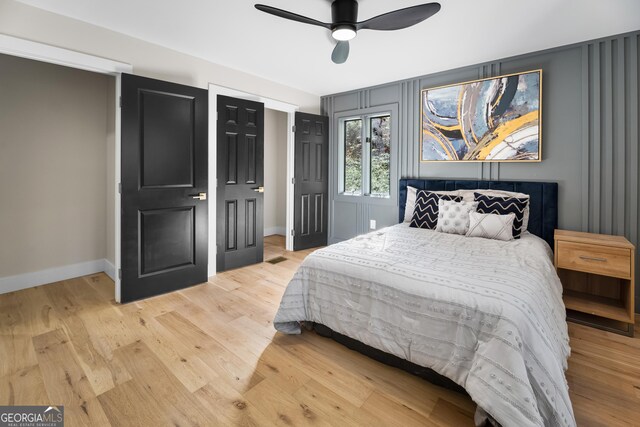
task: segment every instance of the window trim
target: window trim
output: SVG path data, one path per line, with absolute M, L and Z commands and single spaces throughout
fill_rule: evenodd
M 398 180 L 397 170 L 399 155 L 399 139 L 398 104 L 394 103 L 368 108 L 338 112 L 333 115 L 333 131 L 337 147 L 335 160 L 337 164 L 333 194 L 335 201 L 353 202 L 373 204 L 390 205 L 397 204 Z M 389 114 L 391 127 L 390 148 L 390 191 L 388 197 L 374 196 L 366 194 L 347 194 L 343 193 L 345 175 L 344 160 L 345 145 L 343 127 L 344 122 L 353 119 L 363 119 L 363 125 L 362 135 L 366 138 L 366 133 L 369 126 L 368 118 L 375 117 Z M 370 181 L 370 167 L 365 161 L 370 154 L 366 152 L 363 139 L 362 160 L 363 167 L 361 189 L 368 189 L 365 180 L 366 175 Z M 366 174 L 364 168 L 367 168 Z
M 346 117 L 339 120 L 338 125 L 339 141 L 338 166 L 339 170 L 338 189 L 339 194 L 346 196 L 360 197 L 364 195 L 365 184 L 364 175 L 365 159 L 363 135 L 364 135 L 364 116 L 356 116 L 352 117 Z M 346 178 L 346 171 L 344 157 L 345 159 L 346 145 L 346 129 L 345 122 L 354 121 L 356 120 L 361 120 L 360 143 L 362 145 L 360 162 L 361 166 L 360 194 L 354 193 L 345 193 L 344 189 Z
M 341 118 L 338 123 L 339 142 L 340 148 L 338 160 L 340 172 L 339 171 L 338 193 L 344 196 L 365 197 L 388 199 L 391 197 L 391 187 L 388 196 L 371 195 L 371 142 L 370 140 L 372 131 L 371 120 L 380 117 L 389 117 L 391 127 L 392 126 L 391 119 L 392 115 L 390 111 L 382 111 L 374 114 L 364 114 L 352 117 Z M 358 119 L 361 123 L 360 137 L 361 151 L 361 156 L 360 160 L 361 168 L 361 178 L 360 187 L 361 193 L 346 193 L 344 189 L 346 178 L 345 158 L 346 146 L 346 128 L 345 124 L 350 121 L 356 121 Z M 391 171 L 391 161 L 390 159 L 389 170 L 389 176 Z
M 374 118 L 389 117 L 390 135 L 389 147 L 391 151 L 392 140 L 391 139 L 392 127 L 391 112 L 384 112 L 386 113 L 374 114 L 369 114 L 362 117 L 366 119 L 367 126 L 363 130 L 363 135 L 366 135 L 365 143 L 369 145 L 365 155 L 363 148 L 363 159 L 368 160 L 363 164 L 367 171 L 363 171 L 363 175 L 365 183 L 363 188 L 366 188 L 369 192 L 365 195 L 372 198 L 381 198 L 386 199 L 391 198 L 391 166 L 392 168 L 391 159 L 391 155 L 389 161 L 389 192 L 387 196 L 378 195 L 374 195 L 371 193 L 372 187 L 372 167 L 371 169 L 372 161 L 372 147 L 371 142 L 373 125 L 372 127 L 371 123 Z

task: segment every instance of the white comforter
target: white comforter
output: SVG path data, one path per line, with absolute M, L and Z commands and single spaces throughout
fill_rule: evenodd
M 317 322 L 368 345 L 434 370 L 463 386 L 477 404 L 503 426 L 575 426 L 575 422 L 564 373 L 570 351 L 565 311 L 561 296 L 561 285 L 553 266 L 549 247 L 542 239 L 527 233 L 519 240 L 506 242 L 440 233 L 399 224 L 318 250 L 307 257 L 287 287 L 274 321 L 277 330 L 291 334 L 300 333 L 300 321 Z

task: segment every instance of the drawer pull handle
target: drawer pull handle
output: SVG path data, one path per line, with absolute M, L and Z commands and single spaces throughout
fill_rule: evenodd
M 579 256 L 580 259 L 588 261 L 606 262 L 608 260 L 605 258 L 597 257 L 583 256 Z

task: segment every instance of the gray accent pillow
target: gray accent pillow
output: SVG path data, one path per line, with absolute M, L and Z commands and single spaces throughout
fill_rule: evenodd
M 438 206 L 438 218 L 436 227 L 436 231 L 453 234 L 465 235 L 469 228 L 470 218 L 470 213 L 476 211 L 478 204 L 477 202 L 444 200 L 440 198 Z

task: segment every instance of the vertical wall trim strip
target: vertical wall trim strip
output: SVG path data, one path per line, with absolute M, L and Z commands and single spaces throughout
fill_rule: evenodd
M 638 147 L 640 134 L 639 106 L 640 88 L 638 72 L 640 67 L 640 35 L 634 34 L 630 42 L 630 56 L 628 61 L 629 67 L 629 86 L 626 90 L 630 97 L 628 123 L 630 124 L 629 145 L 629 153 L 631 169 L 629 174 L 630 190 L 630 197 L 628 202 L 631 208 L 630 217 L 630 229 L 627 235 L 636 246 L 640 243 L 640 237 L 638 225 L 639 201 L 640 185 L 638 173 L 638 167 L 640 160 Z M 636 286 L 636 312 L 640 312 L 640 292 Z M 636 249 L 636 266 L 640 265 L 640 251 Z M 638 277 L 640 269 L 636 268 L 636 280 Z
M 414 152 L 415 148 L 413 144 L 413 125 L 415 118 L 413 102 L 413 96 L 414 84 L 412 80 L 407 80 L 404 95 L 404 104 L 407 117 L 404 118 L 404 124 L 406 133 L 405 137 L 407 152 L 407 164 L 405 169 L 410 177 L 416 177 L 415 168 L 414 164 L 417 160 Z
M 413 81 L 407 81 L 406 103 L 407 109 L 408 114 L 406 126 L 407 131 L 406 136 L 408 144 L 408 168 L 407 170 L 411 177 L 416 177 L 414 167 L 414 162 L 418 160 L 415 157 L 415 148 L 413 144 L 412 138 L 413 132 L 413 125 L 415 118 L 413 113 L 412 115 L 413 107 Z
M 407 124 L 408 116 L 406 104 L 406 99 L 407 83 L 402 81 L 401 87 L 400 108 L 401 120 L 399 125 L 400 127 L 400 136 L 399 134 L 401 164 L 400 171 L 408 171 L 408 145 L 401 142 L 407 140 Z
M 407 138 L 410 148 L 410 169 L 412 176 L 417 177 L 419 176 L 419 172 L 417 164 L 420 159 L 418 152 L 420 150 L 415 145 L 415 141 L 414 136 L 415 130 L 416 116 L 412 112 L 416 111 L 415 99 L 414 94 L 417 86 L 414 80 L 411 80 L 408 85 L 408 93 L 407 93 L 409 117 L 408 124 Z
M 413 177 L 415 177 L 413 170 L 413 165 L 410 163 L 413 158 L 413 150 L 415 149 L 411 141 L 413 133 L 411 127 L 414 115 L 413 106 L 413 102 L 411 96 L 411 91 L 413 87 L 413 81 L 407 81 L 404 86 L 404 91 L 402 94 L 402 103 L 405 113 L 403 117 L 404 135 L 404 141 L 408 141 L 404 145 L 407 151 L 405 159 L 404 170 Z M 420 168 L 418 168 L 418 173 L 421 173 Z M 418 90 L 422 87 L 418 84 Z
M 596 233 L 600 232 L 601 217 L 600 213 L 601 207 L 601 147 L 600 143 L 601 139 L 601 94 L 600 85 L 601 77 L 600 52 L 602 43 L 598 42 L 593 47 L 592 73 L 593 77 L 591 81 L 593 92 L 592 114 L 591 121 L 593 127 L 592 132 L 592 142 L 593 146 L 592 157 L 593 161 L 592 165 L 591 174 L 593 178 L 593 184 L 592 188 L 593 200 L 591 208 L 593 216 L 593 221 L 589 230 Z
M 611 234 L 613 229 L 614 195 L 613 197 L 614 188 L 613 184 L 614 170 L 614 162 L 613 155 L 615 142 L 613 124 L 613 65 L 612 65 L 615 40 L 608 40 L 604 42 L 604 59 L 601 63 L 603 68 L 603 88 L 604 107 L 602 110 L 602 137 L 601 146 L 603 151 L 602 172 L 602 191 L 603 195 L 602 226 L 601 232 Z
M 407 109 L 409 115 L 407 118 L 407 132 L 406 136 L 408 145 L 408 168 L 407 170 L 411 177 L 416 177 L 414 166 L 414 162 L 416 161 L 414 152 L 415 148 L 413 144 L 412 138 L 413 132 L 412 127 L 415 119 L 412 113 L 413 109 L 413 99 L 412 95 L 413 91 L 413 81 L 407 81 L 406 103 Z
M 404 116 L 406 133 L 405 137 L 407 142 L 407 161 L 406 168 L 407 174 L 413 178 L 416 175 L 413 175 L 413 165 L 410 163 L 413 159 L 413 146 L 411 143 L 411 122 L 413 119 L 413 113 L 411 110 L 411 88 L 412 82 L 408 80 L 405 88 L 404 97 L 405 95 L 404 101 L 406 116 Z
M 640 134 L 640 121 L 638 118 L 640 113 L 639 109 L 640 87 L 638 80 L 638 74 L 640 66 L 640 43 L 638 43 L 640 35 L 634 35 L 630 42 L 630 47 L 629 51 L 630 55 L 628 62 L 629 66 L 629 85 L 627 89 L 629 96 L 629 112 L 628 116 L 629 130 L 629 156 L 630 160 L 629 183 L 630 193 L 628 202 L 630 206 L 630 210 L 629 214 L 630 218 L 629 224 L 630 228 L 628 236 L 636 246 L 640 241 L 640 229 L 638 226 L 638 221 L 640 193 L 640 186 L 638 169 L 640 160 L 638 147 Z M 640 298 L 636 298 L 636 307 L 640 306 Z M 640 250 L 636 250 L 636 254 L 640 257 Z M 636 271 L 640 270 L 636 267 Z
M 420 146 L 420 137 L 422 118 L 417 114 L 413 114 L 414 120 L 412 132 L 413 137 L 412 139 L 412 143 L 415 148 L 416 158 L 414 163 L 416 167 L 416 172 L 418 176 L 421 176 L 421 170 L 422 162 L 420 161 L 421 157 Z M 421 95 L 419 88 L 420 88 L 420 80 L 415 78 L 414 83 L 414 89 L 413 93 L 414 99 L 414 111 L 420 111 Z
M 413 125 L 415 118 L 413 113 L 412 115 L 413 107 L 413 80 L 408 80 L 406 83 L 405 101 L 406 109 L 408 116 L 406 119 L 406 124 L 407 158 L 408 162 L 407 167 L 407 171 L 411 177 L 416 177 L 414 162 L 416 161 L 415 156 L 415 148 L 413 144 Z
M 627 146 L 625 125 L 626 109 L 625 76 L 625 66 L 626 58 L 625 49 L 628 39 L 627 37 L 618 38 L 617 45 L 617 60 L 615 65 L 615 106 L 613 115 L 615 134 L 615 141 L 616 149 L 613 169 L 615 174 L 614 184 L 616 213 L 614 220 L 615 224 L 612 230 L 614 234 L 622 235 L 626 234 L 626 222 L 625 218 L 626 208 L 626 156 Z
M 582 230 L 589 230 L 590 208 L 590 141 L 590 127 L 589 123 L 591 99 L 590 90 L 590 73 L 589 60 L 590 50 L 589 45 L 583 45 L 581 49 L 582 57 L 581 56 L 582 68 L 582 124 L 581 129 L 582 133 L 581 137 L 582 141 L 582 175 L 581 179 L 582 187 Z
M 484 179 L 484 163 L 480 162 L 479 164 L 478 162 L 478 173 L 477 178 L 480 180 Z M 477 75 L 478 73 L 477 79 L 481 79 L 485 77 L 484 69 L 484 65 L 482 65 L 477 67 Z

